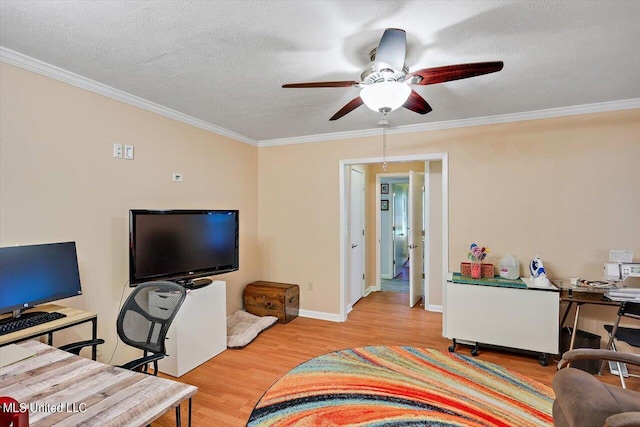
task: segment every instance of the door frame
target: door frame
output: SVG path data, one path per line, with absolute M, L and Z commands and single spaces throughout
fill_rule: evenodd
M 444 287 L 449 269 L 449 258 L 448 249 L 449 245 L 448 232 L 449 215 L 448 208 L 448 153 L 440 153 L 422 154 L 388 157 L 384 159 L 380 157 L 353 159 L 344 159 L 339 161 L 340 221 L 339 227 L 340 233 L 340 308 L 339 320 L 344 322 L 347 318 L 347 294 L 346 285 L 348 281 L 348 253 L 347 248 L 349 237 L 347 232 L 348 202 L 347 172 L 348 166 L 362 164 L 382 163 L 386 159 L 387 163 L 396 162 L 419 161 L 442 161 L 442 167 L 442 275 L 443 297 L 443 306 L 446 306 L 446 291 Z M 376 197 L 376 211 L 380 211 L 380 198 Z M 446 337 L 446 322 L 443 321 L 443 333 Z M 425 303 L 425 308 L 429 307 Z
M 360 221 L 361 221 L 363 231 L 367 229 L 366 218 L 366 190 L 367 174 L 365 169 L 359 166 L 354 165 L 346 166 L 349 170 L 349 177 L 348 181 L 349 189 L 349 196 L 351 193 L 351 188 L 352 184 L 351 179 L 351 172 L 355 171 L 362 174 L 363 184 L 364 186 L 362 190 L 361 197 L 362 209 Z M 366 259 L 367 253 L 366 249 L 367 245 L 367 234 L 365 231 L 361 238 L 362 250 L 362 256 L 360 269 L 364 275 L 366 272 Z M 360 282 L 360 289 L 362 297 L 364 297 L 366 289 L 366 282 L 364 276 Z M 353 307 L 353 303 L 347 299 L 347 313 L 351 311 Z M 351 273 L 351 252 L 349 252 L 349 270 L 348 274 Z M 347 234 L 348 244 L 352 244 L 350 234 Z M 351 213 L 349 207 L 347 209 L 347 213 Z M 349 221 L 347 221 L 347 227 L 349 227 Z

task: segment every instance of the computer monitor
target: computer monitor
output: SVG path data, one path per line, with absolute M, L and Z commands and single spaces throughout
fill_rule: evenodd
M 14 317 L 21 311 L 36 305 L 54 301 L 82 294 L 75 242 L 58 243 L 5 247 L 0 248 L 0 313 L 14 312 Z

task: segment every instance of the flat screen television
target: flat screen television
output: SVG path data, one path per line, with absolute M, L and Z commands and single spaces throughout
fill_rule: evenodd
M 239 210 L 130 210 L 130 257 L 129 282 L 131 287 L 140 283 L 157 280 L 168 280 L 181 283 L 188 287 L 193 287 L 210 283 L 207 279 L 194 282 L 192 279 L 235 271 L 239 269 Z
M 0 313 L 17 312 L 42 304 L 82 294 L 75 242 L 55 243 L 5 247 L 0 248 Z

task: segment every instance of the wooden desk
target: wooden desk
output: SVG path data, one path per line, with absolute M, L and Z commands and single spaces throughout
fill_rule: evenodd
M 180 426 L 180 403 L 189 398 L 189 426 L 191 421 L 191 400 L 198 387 L 108 365 L 71 354 L 33 340 L 16 344 L 36 352 L 36 356 L 23 360 L 0 369 L 0 395 L 12 397 L 19 402 L 33 405 L 29 417 L 31 427 L 56 425 L 61 427 L 90 426 L 112 427 L 121 426 L 145 426 L 175 407 L 177 422 Z M 59 408 L 63 410 L 53 412 Z
M 92 340 L 97 339 L 97 314 L 77 309 L 51 304 L 45 304 L 25 311 L 25 313 L 34 311 L 51 312 L 59 312 L 66 315 L 66 317 L 39 325 L 0 336 L 0 346 L 30 339 L 44 335 L 48 336 L 48 344 L 53 346 L 53 333 L 57 331 L 88 322 L 92 322 Z M 97 346 L 92 347 L 92 359 L 96 361 L 97 351 Z M 11 314 L 0 316 L 0 319 L 5 319 L 11 317 Z

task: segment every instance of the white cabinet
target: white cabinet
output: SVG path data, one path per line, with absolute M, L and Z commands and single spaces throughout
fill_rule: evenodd
M 446 333 L 448 338 L 460 341 L 469 341 L 481 344 L 488 344 L 538 352 L 545 354 L 557 354 L 559 337 L 559 294 L 556 288 L 548 290 L 532 289 L 518 289 L 447 282 L 446 299 Z
M 226 283 L 222 281 L 213 281 L 210 285 L 188 291 L 186 299 L 175 318 L 167 334 L 166 348 L 167 356 L 159 361 L 159 370 L 164 373 L 175 377 L 179 377 L 210 359 L 223 351 L 227 348 L 226 325 Z
M 157 290 L 149 292 L 149 313 L 153 316 L 163 319 L 167 319 L 174 311 L 173 309 L 181 297 L 181 293 L 177 291 L 163 291 Z

